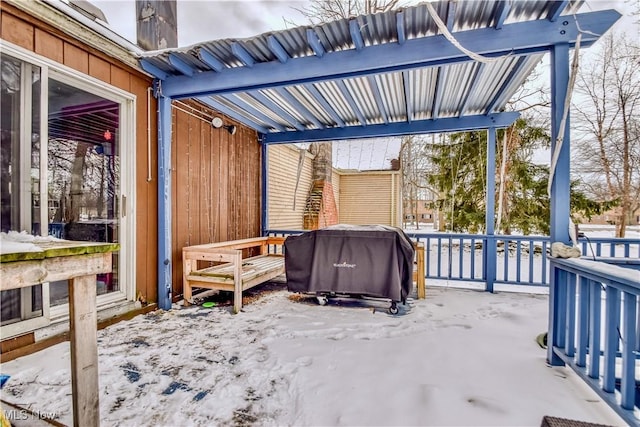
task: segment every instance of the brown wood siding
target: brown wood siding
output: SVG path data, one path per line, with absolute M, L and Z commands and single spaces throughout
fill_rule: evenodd
M 374 172 L 368 173 L 342 174 L 340 180 L 340 204 L 339 219 L 341 223 L 356 224 L 379 224 L 399 226 L 397 205 L 398 201 L 398 186 L 399 176 L 397 172 L 393 178 L 393 172 Z
M 155 99 L 151 99 L 152 159 L 151 169 L 153 179 L 147 183 L 147 104 L 146 91 L 152 81 L 150 77 L 107 55 L 74 39 L 61 31 L 31 16 L 9 4 L 2 2 L 0 13 L 0 34 L 3 41 L 7 41 L 69 67 L 91 75 L 111 85 L 136 95 L 136 141 L 132 142 L 123 141 L 123 149 L 135 150 L 136 162 L 136 253 L 131 255 L 136 261 L 136 294 L 145 300 L 151 302 L 157 301 L 157 149 L 157 104 Z
M 173 228 L 172 279 L 174 300 L 180 298 L 182 293 L 182 248 L 186 246 L 260 236 L 261 225 L 260 182 L 261 178 L 261 154 L 256 132 L 226 118 L 224 124 L 235 124 L 238 128 L 236 135 L 230 135 L 225 128 L 215 129 L 208 123 L 174 107 L 173 115 L 172 178 L 172 224 Z M 204 117 L 223 116 L 194 102 L 187 103 L 190 108 L 181 103 L 178 107 Z
M 312 176 L 312 155 L 306 151 L 303 168 L 301 172 L 298 187 L 296 192 L 296 183 L 300 153 L 298 147 L 287 145 L 273 145 L 268 148 L 269 170 L 268 188 L 269 206 L 268 225 L 269 229 L 294 230 L 303 230 L 303 214 L 307 197 L 311 188 Z M 294 192 L 296 193 L 295 202 L 294 210 Z
M 174 112 L 172 155 L 172 196 L 173 290 L 176 297 L 182 293 L 182 276 L 181 249 L 186 244 L 195 244 L 258 236 L 260 232 L 260 195 L 261 154 L 255 131 L 239 125 L 237 133 L 232 136 L 224 129 L 215 129 L 184 113 L 178 114 Z M 130 149 L 135 150 L 136 160 L 136 254 L 132 254 L 136 261 L 136 294 L 148 302 L 157 302 L 157 232 L 158 186 L 157 143 L 157 101 L 151 98 L 151 124 L 147 123 L 147 88 L 153 83 L 151 78 L 119 61 L 4 2 L 0 11 L 0 34 L 2 39 L 97 78 L 118 88 L 136 95 L 136 140 Z M 151 180 L 147 182 L 147 128 L 150 124 L 151 132 Z M 213 111 L 206 110 L 210 117 Z

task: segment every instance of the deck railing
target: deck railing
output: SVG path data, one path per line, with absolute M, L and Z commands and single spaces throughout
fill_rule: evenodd
M 543 236 L 488 235 L 472 234 L 407 232 L 410 238 L 425 243 L 425 279 L 485 283 L 487 290 L 492 290 L 493 283 L 547 287 L 549 283 L 549 261 L 547 257 L 550 247 L 549 237 Z M 640 239 L 586 238 L 580 238 L 579 242 L 583 255 L 593 257 L 629 258 L 640 260 Z M 292 234 L 301 234 L 303 230 L 269 230 L 268 235 L 284 236 Z M 495 246 L 496 257 L 489 257 L 489 249 Z
M 640 338 L 638 307 L 640 292 L 640 259 L 616 259 L 616 265 L 597 259 L 572 258 L 568 259 L 549 259 L 553 278 L 550 288 L 550 328 L 548 338 L 548 361 L 553 365 L 567 364 L 585 381 L 630 425 L 640 425 L 640 414 L 636 408 L 640 395 L 636 381 L 636 363 L 639 354 Z
M 549 257 L 550 241 L 548 237 L 532 236 L 496 236 L 409 232 L 410 237 L 425 244 L 425 278 L 430 279 L 445 279 L 450 281 L 485 282 L 486 290 L 493 290 L 492 284 L 487 283 L 488 270 L 492 269 L 495 283 L 541 286 L 549 286 L 550 310 L 549 314 L 548 361 L 553 365 L 567 364 L 602 397 L 629 425 L 640 426 L 640 384 L 636 384 L 636 362 L 640 354 L 640 239 L 588 238 L 579 239 L 583 257 L 563 259 Z M 268 234 L 282 236 L 303 233 L 299 230 L 270 230 Z M 492 247 L 496 256 L 491 260 Z

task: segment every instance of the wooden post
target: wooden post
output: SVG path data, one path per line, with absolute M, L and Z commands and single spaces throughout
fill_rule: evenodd
M 242 250 L 237 250 L 236 258 L 234 262 L 234 306 L 233 311 L 235 314 L 239 313 L 242 307 Z
M 417 291 L 417 295 L 418 299 L 425 299 L 426 295 L 425 282 L 425 247 L 423 242 L 417 242 L 415 246 L 416 250 L 417 272 L 416 283 Z
M 96 292 L 96 275 L 88 275 L 69 279 L 69 305 L 72 390 L 74 427 L 88 427 L 99 426 L 99 396 L 98 373 L 97 329 Z

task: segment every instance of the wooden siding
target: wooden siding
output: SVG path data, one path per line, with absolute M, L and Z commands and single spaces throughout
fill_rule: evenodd
M 16 45 L 83 73 L 88 74 L 108 84 L 136 95 L 136 139 L 135 146 L 122 148 L 135 150 L 136 160 L 136 254 L 132 254 L 136 260 L 136 294 L 150 302 L 155 302 L 157 298 L 157 153 L 156 142 L 152 144 L 151 162 L 152 180 L 147 182 L 147 127 L 150 125 L 152 141 L 157 141 L 157 105 L 155 99 L 151 100 L 151 123 L 147 123 L 147 88 L 153 82 L 151 78 L 118 60 L 80 42 L 60 30 L 37 19 L 3 1 L 0 13 L 0 39 Z
M 399 187 L 400 176 L 398 172 L 385 172 L 366 172 L 341 174 L 340 179 L 339 201 L 340 199 L 339 221 L 343 223 L 360 225 L 361 224 L 378 224 L 400 226 L 399 203 L 401 203 Z
M 173 203 L 172 207 L 173 223 L 173 286 L 174 298 L 182 294 L 182 273 L 181 252 L 182 246 L 259 236 L 260 232 L 260 149 L 255 132 L 237 123 L 238 131 L 233 136 L 223 129 L 216 129 L 187 114 L 174 110 L 172 153 Z M 136 254 L 136 295 L 148 302 L 157 302 L 157 212 L 158 206 L 157 185 L 157 102 L 152 96 L 150 101 L 151 123 L 147 123 L 147 89 L 153 81 L 150 77 L 40 21 L 4 1 L 0 17 L 2 39 L 136 95 L 136 139 L 134 148 L 136 159 Z M 151 134 L 151 179 L 148 181 L 148 128 Z M 215 115 L 211 110 L 200 107 L 209 116 Z
M 312 156 L 309 152 L 305 152 L 305 159 L 296 194 L 294 210 L 294 194 L 300 154 L 297 147 L 289 145 L 273 145 L 268 148 L 269 169 L 268 190 L 269 207 L 268 212 L 269 221 L 268 228 L 273 229 L 302 230 L 303 226 L 303 214 L 307 197 L 312 183 Z
M 235 135 L 230 135 L 225 128 L 214 129 L 208 121 L 192 116 L 209 117 L 222 115 L 194 102 L 180 102 L 179 109 L 173 108 L 172 183 L 172 233 L 173 237 L 172 270 L 173 295 L 175 300 L 180 298 L 182 293 L 182 247 L 194 245 L 255 237 L 260 236 L 261 224 L 261 151 L 256 132 L 225 117 L 225 124 L 235 124 L 238 130 Z

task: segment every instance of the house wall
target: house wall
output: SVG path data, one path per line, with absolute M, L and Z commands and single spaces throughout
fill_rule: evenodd
M 268 149 L 268 168 L 269 172 L 268 193 L 269 200 L 268 213 L 269 222 L 268 229 L 303 230 L 303 214 L 307 197 L 312 183 L 312 162 L 313 156 L 306 150 L 304 160 L 296 192 L 296 184 L 300 152 L 296 146 L 290 145 L 270 145 Z M 295 207 L 294 204 L 294 192 L 295 194 Z
M 400 174 L 395 171 L 342 173 L 340 177 L 339 202 L 340 203 L 339 216 L 340 223 L 361 225 L 368 224 L 380 224 L 401 227 L 401 197 Z
M 173 108 L 172 185 L 172 209 L 173 261 L 172 278 L 174 299 L 180 299 L 182 292 L 182 248 L 186 246 L 260 236 L 261 230 L 261 151 L 256 132 L 233 121 L 214 111 L 192 102 L 191 108 L 182 106 L 178 109 Z M 203 120 L 193 116 L 193 112 L 200 117 L 224 117 L 225 125 L 234 124 L 238 129 L 235 135 L 230 135 L 225 128 L 214 129 L 208 120 Z
M 147 127 L 151 129 L 151 141 L 157 141 L 157 124 L 156 115 L 152 113 L 150 124 L 147 120 L 147 88 L 151 85 L 152 79 L 134 68 L 70 36 L 59 29 L 36 18 L 9 3 L 3 1 L 0 13 L 0 38 L 28 50 L 137 96 L 136 107 L 136 139 L 132 147 L 136 153 L 136 267 L 136 294 L 140 294 L 146 301 L 157 301 L 157 251 L 149 249 L 157 247 L 157 144 L 151 144 L 151 172 L 153 179 L 147 182 Z M 158 110 L 155 99 L 151 98 L 151 112 Z
M 210 124 L 174 108 L 172 140 L 172 194 L 173 294 L 175 298 L 182 294 L 182 269 L 181 252 L 182 246 L 260 236 L 260 197 L 261 152 L 255 131 L 225 118 L 225 124 L 236 124 L 238 131 L 232 136 L 224 128 L 213 129 Z M 136 62 L 131 56 L 115 58 L 94 46 L 101 44 L 98 37 L 86 35 L 94 44 L 84 43 L 60 29 L 14 5 L 3 1 L 0 13 L 0 35 L 2 39 L 135 95 L 136 99 L 135 121 L 136 139 L 130 148 L 135 150 L 136 166 L 136 295 L 148 303 L 157 301 L 158 186 L 157 143 L 157 102 L 147 91 L 153 79 L 131 65 Z M 192 102 L 205 116 L 222 115 Z M 152 142 L 148 153 L 148 131 Z M 36 5 L 41 9 L 48 6 Z

